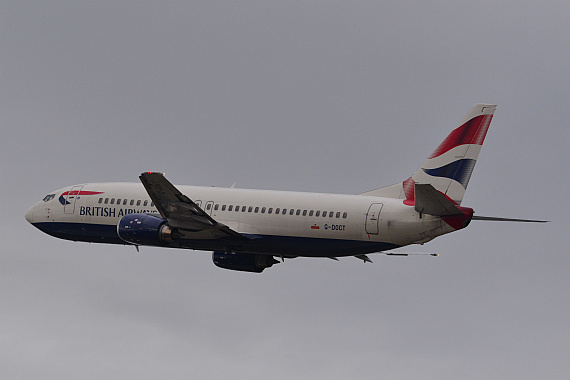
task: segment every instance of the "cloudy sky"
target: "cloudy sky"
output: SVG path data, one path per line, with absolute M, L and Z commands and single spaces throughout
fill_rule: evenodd
M 10 379 L 153 379 L 160 378 L 315 379 L 396 379 L 563 378 L 570 372 L 568 219 L 570 90 L 569 5 L 561 1 L 396 2 L 294 1 L 273 2 L 199 1 L 162 4 L 139 1 L 65 2 L 3 1 L 0 14 L 0 154 L 2 209 L 0 263 L 0 373 Z M 550 219 L 547 225 L 473 222 L 468 228 L 411 250 L 440 253 L 440 257 L 373 257 L 374 265 L 355 260 L 294 259 L 256 275 L 215 268 L 208 252 L 110 246 L 62 241 L 41 233 L 24 220 L 25 211 L 52 190 L 81 182 L 136 181 L 141 171 L 164 171 L 173 183 L 326 192 L 359 193 L 406 179 L 476 102 L 499 104 L 463 203 L 482 215 Z

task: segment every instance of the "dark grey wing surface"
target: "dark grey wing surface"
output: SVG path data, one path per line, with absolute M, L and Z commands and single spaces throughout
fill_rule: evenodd
M 183 194 L 160 173 L 150 172 L 146 172 L 141 174 L 139 178 L 156 207 L 161 216 L 167 221 L 169 225 L 178 229 L 185 234 L 186 238 L 205 239 L 228 239 L 244 241 L 249 239 L 243 235 L 231 229 L 227 226 L 214 220 L 189 198 Z

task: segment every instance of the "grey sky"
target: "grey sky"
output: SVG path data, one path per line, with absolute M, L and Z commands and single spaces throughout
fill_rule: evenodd
M 166 5 L 143 2 L 7 2 L 0 13 L 1 206 L 3 211 L 0 280 L 0 371 L 6 378 L 45 379 L 264 378 L 395 379 L 564 378 L 569 373 L 568 222 L 566 207 L 568 192 L 570 63 L 570 6 L 564 2 L 343 2 L 177 2 Z M 79 182 L 136 181 L 141 171 L 162 170 L 173 183 L 308 191 L 358 193 L 406 179 L 476 102 L 499 104 L 463 203 L 482 215 L 551 219 L 548 225 L 473 223 L 467 229 L 410 250 L 440 253 L 440 257 L 389 258 L 375 255 L 372 266 L 349 257 L 339 261 L 295 258 L 257 275 L 216 269 L 208 252 L 110 246 L 61 241 L 41 233 L 25 222 L 24 211 L 52 190 Z

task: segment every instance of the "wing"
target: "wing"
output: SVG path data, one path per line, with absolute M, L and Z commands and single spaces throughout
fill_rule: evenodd
M 214 220 L 189 198 L 183 194 L 165 178 L 163 174 L 152 172 L 144 172 L 139 178 L 160 214 L 167 221 L 169 225 L 178 229 L 186 238 L 195 239 L 227 239 L 239 241 L 245 241 L 250 239 L 231 229 L 227 226 Z

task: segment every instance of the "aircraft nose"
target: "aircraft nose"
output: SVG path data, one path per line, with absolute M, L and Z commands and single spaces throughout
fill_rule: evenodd
M 25 218 L 29 223 L 33 224 L 34 219 L 33 218 L 33 211 L 34 207 L 31 207 L 31 208 L 27 210 L 25 214 Z

